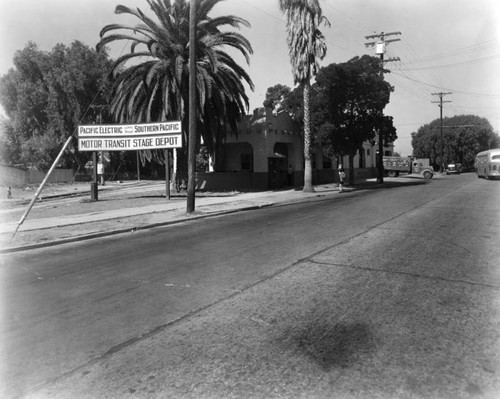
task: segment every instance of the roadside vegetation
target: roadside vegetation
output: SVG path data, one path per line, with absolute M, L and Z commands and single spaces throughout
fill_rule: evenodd
M 414 155 L 421 158 L 429 158 L 435 167 L 439 165 L 446 165 L 450 163 L 461 163 L 463 171 L 470 171 L 474 169 L 474 165 L 476 154 L 485 150 L 500 147 L 500 137 L 494 131 L 488 120 L 474 115 L 458 115 L 456 116 L 443 118 L 441 129 L 441 119 L 437 119 L 428 124 L 423 125 L 418 131 L 412 134 L 412 145 Z

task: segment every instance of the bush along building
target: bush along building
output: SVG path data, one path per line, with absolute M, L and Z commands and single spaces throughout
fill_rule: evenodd
M 300 124 L 294 122 L 288 113 L 282 112 L 275 114 L 271 109 L 259 108 L 254 110 L 253 114 L 247 116 L 240 122 L 237 135 L 227 137 L 218 161 L 218 168 L 215 172 L 212 166 L 205 172 L 198 172 L 196 178 L 196 190 L 271 190 L 284 188 L 288 186 L 302 186 L 304 182 L 303 143 L 303 133 Z M 336 167 L 342 163 L 348 173 L 348 157 L 336 158 L 329 158 L 324 155 L 320 148 L 315 148 L 312 155 L 313 171 L 313 184 L 333 183 L 337 181 Z M 363 150 L 354 157 L 354 167 L 355 179 L 362 179 L 376 177 L 376 162 L 377 146 L 375 141 L 364 143 Z M 384 148 L 384 155 L 392 155 L 393 147 Z

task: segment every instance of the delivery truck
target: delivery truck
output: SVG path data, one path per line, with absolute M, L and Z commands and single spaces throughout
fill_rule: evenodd
M 434 174 L 434 170 L 430 163 L 429 159 L 422 159 L 410 157 L 384 156 L 383 159 L 384 170 L 386 174 L 390 177 L 397 177 L 400 173 L 413 174 L 417 174 L 421 175 L 424 179 L 431 179 Z

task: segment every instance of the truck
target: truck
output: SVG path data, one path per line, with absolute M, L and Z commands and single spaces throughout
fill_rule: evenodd
M 460 174 L 462 170 L 462 166 L 461 163 L 451 163 L 447 165 L 445 171 L 447 175 L 452 174 Z
M 388 156 L 383 156 L 383 162 L 385 174 L 386 172 L 389 177 L 397 177 L 401 173 L 416 174 L 420 174 L 423 178 L 427 179 L 431 179 L 434 174 L 434 170 L 430 163 L 429 159 L 421 159 L 410 157 Z

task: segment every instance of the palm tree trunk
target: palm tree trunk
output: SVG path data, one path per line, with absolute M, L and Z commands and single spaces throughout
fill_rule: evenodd
M 305 163 L 304 172 L 304 183 L 303 192 L 314 192 L 314 188 L 312 184 L 312 172 L 311 149 L 311 140 L 310 117 L 310 82 L 308 79 L 304 84 L 304 88 L 303 92 L 304 98 L 304 159 Z

